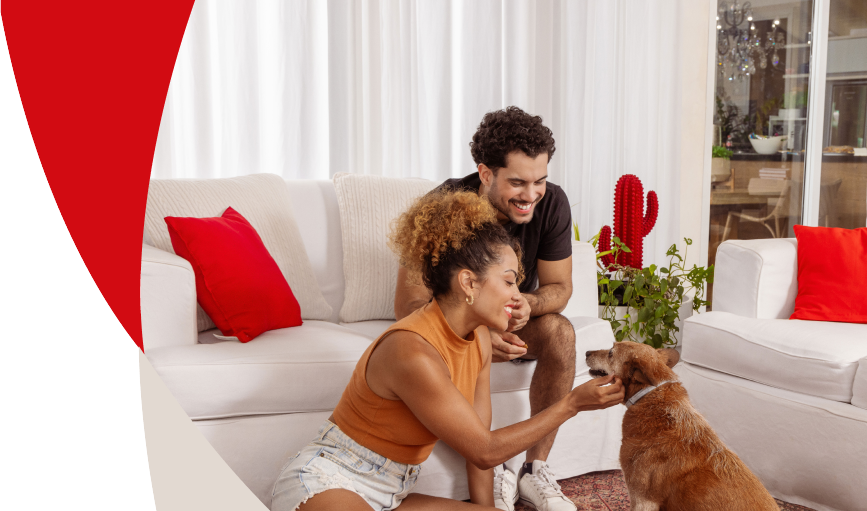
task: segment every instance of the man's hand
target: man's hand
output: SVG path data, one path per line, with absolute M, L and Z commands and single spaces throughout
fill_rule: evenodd
M 578 412 L 585 411 L 603 409 L 616 405 L 622 402 L 625 396 L 625 390 L 621 379 L 613 375 L 609 375 L 601 378 L 595 378 L 573 389 L 569 396 Z
M 525 296 L 520 293 L 516 293 L 512 298 L 514 302 L 507 332 L 513 332 L 521 329 L 527 323 L 530 318 L 531 308 Z
M 504 332 L 497 330 L 489 329 L 492 347 L 492 362 L 505 362 L 525 355 L 527 351 L 525 343 L 516 335 L 508 332 Z

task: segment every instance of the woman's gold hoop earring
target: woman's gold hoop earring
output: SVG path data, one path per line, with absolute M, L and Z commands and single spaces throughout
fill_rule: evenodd
M 471 295 L 465 298 L 465 299 L 467 303 L 471 306 L 473 305 L 474 301 L 474 297 L 475 296 Z

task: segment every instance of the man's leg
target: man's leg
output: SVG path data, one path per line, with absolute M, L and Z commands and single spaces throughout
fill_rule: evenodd
M 531 414 L 536 415 L 555 403 L 571 391 L 574 382 L 576 365 L 575 332 L 571 323 L 561 314 L 547 314 L 542 316 L 531 318 L 525 326 L 514 333 L 529 346 L 526 358 L 536 359 L 536 366 L 530 387 L 530 396 Z M 546 461 L 554 442 L 557 433 L 556 429 L 527 451 L 526 462 L 531 463 L 535 460 Z

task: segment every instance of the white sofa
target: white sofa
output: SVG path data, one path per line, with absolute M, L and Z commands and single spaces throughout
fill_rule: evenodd
M 774 497 L 820 510 L 844 510 L 867 509 L 867 325 L 791 320 L 797 289 L 797 243 L 796 239 L 728 240 L 717 251 L 712 312 L 692 316 L 685 323 L 681 364 L 676 368 L 694 404 L 726 442 L 760 478 Z M 852 299 L 864 299 L 866 290 L 853 290 Z M 828 268 L 828 278 L 847 278 Z
M 194 275 L 186 260 L 148 244 L 147 236 L 142 248 L 141 308 L 145 355 L 206 439 L 265 506 L 270 506 L 272 486 L 282 465 L 315 435 L 317 426 L 328 417 L 338 401 L 360 355 L 374 338 L 392 323 L 392 319 L 342 324 L 337 319 L 344 297 L 344 269 L 338 201 L 332 181 L 288 181 L 290 204 L 279 206 L 292 208 L 320 290 L 334 311 L 329 321 L 305 321 L 301 327 L 270 331 L 246 344 L 214 339 L 214 330 L 197 332 Z M 562 426 L 548 462 L 562 479 L 593 471 L 617 468 L 623 406 L 606 410 L 582 413 Z M 576 242 L 573 246 L 573 296 L 565 312 L 576 328 L 577 353 L 610 347 L 614 338 L 607 323 L 596 318 L 595 259 L 592 246 Z M 495 364 L 492 371 L 493 428 L 498 428 L 529 418 L 528 389 L 535 362 Z M 440 442 L 423 468 L 416 491 L 439 496 L 468 499 L 463 458 Z M 576 386 L 590 379 L 583 355 L 577 359 Z M 523 460 L 523 454 L 508 462 L 515 471 Z

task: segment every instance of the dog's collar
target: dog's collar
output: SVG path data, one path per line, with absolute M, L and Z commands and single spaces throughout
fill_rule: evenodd
M 649 386 L 643 389 L 638 392 L 632 397 L 624 403 L 627 408 L 629 408 L 637 403 L 641 399 L 648 394 L 654 390 L 666 384 L 671 383 L 679 383 L 675 380 L 668 380 L 661 382 L 655 386 Z

